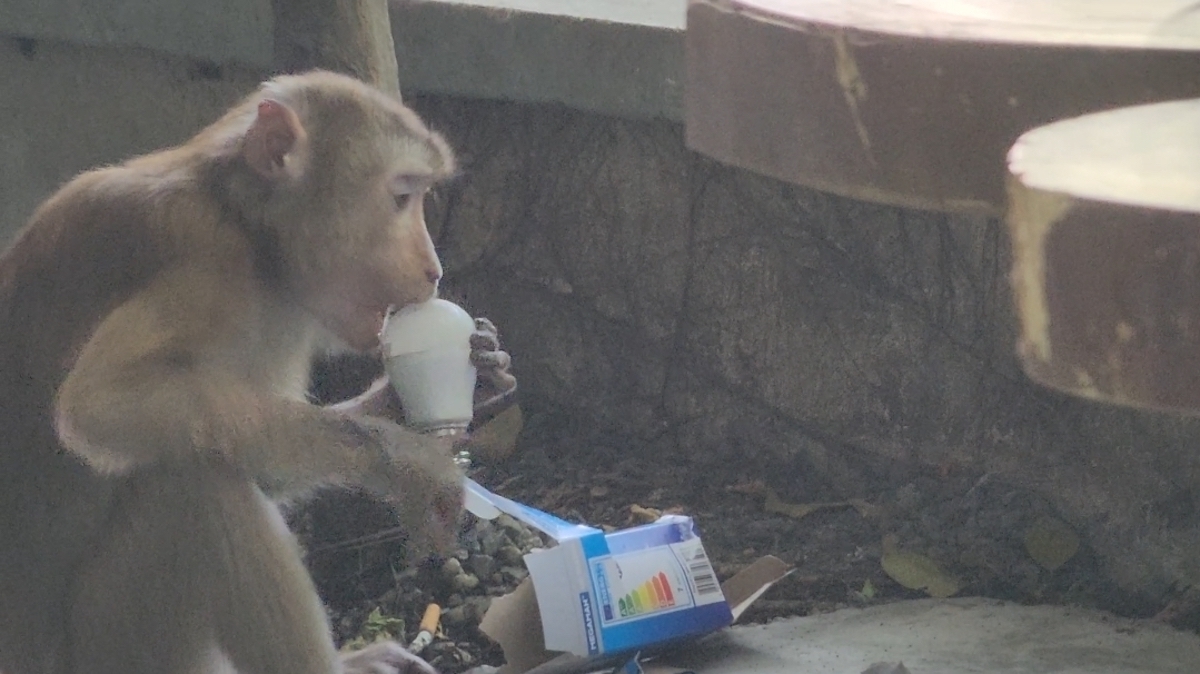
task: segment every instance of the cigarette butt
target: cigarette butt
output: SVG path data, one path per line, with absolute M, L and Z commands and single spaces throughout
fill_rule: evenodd
M 409 652 L 415 655 L 420 655 L 433 640 L 433 634 L 423 629 L 410 644 L 408 648 Z
M 426 608 L 420 623 L 420 630 L 429 632 L 434 635 L 437 631 L 441 611 L 440 606 L 435 603 L 429 603 Z
M 411 653 L 419 655 L 433 640 L 433 638 L 437 631 L 441 610 L 439 605 L 432 603 L 427 606 L 419 626 L 419 631 L 416 637 L 410 644 L 408 649 Z

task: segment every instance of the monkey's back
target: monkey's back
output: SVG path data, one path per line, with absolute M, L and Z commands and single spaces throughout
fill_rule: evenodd
M 100 321 L 114 308 L 149 283 L 161 269 L 186 252 L 179 237 L 161 226 L 167 211 L 186 207 L 191 200 L 185 181 L 172 188 L 170 179 L 161 182 L 167 188 L 150 200 L 136 192 L 137 163 L 101 169 L 78 176 L 42 205 L 0 259 L 0 505 L 0 671 L 41 671 L 50 665 L 37 661 L 61 650 L 52 645 L 61 637 L 72 573 L 102 532 L 116 482 L 95 473 L 60 447 L 54 429 L 52 407 L 56 390 L 69 371 L 76 355 Z

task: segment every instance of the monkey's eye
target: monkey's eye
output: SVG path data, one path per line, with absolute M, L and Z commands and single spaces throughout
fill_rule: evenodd
M 400 175 L 392 178 L 390 188 L 397 210 L 402 211 L 406 209 L 412 204 L 413 200 L 422 198 L 430 186 L 428 178 L 409 175 Z

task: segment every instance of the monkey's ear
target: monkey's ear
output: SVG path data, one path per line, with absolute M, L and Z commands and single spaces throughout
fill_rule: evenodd
M 299 151 L 306 141 L 306 133 L 297 114 L 288 106 L 278 101 L 266 99 L 258 104 L 256 118 L 244 136 L 243 154 L 249 166 L 262 176 L 271 180 L 299 177 L 303 170 L 300 159 L 301 155 Z

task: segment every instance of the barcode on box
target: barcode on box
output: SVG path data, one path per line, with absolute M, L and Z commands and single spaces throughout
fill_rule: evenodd
M 697 545 L 694 551 L 694 555 L 688 563 L 688 569 L 697 597 L 716 593 L 720 593 L 720 588 L 710 563 L 703 549 Z

